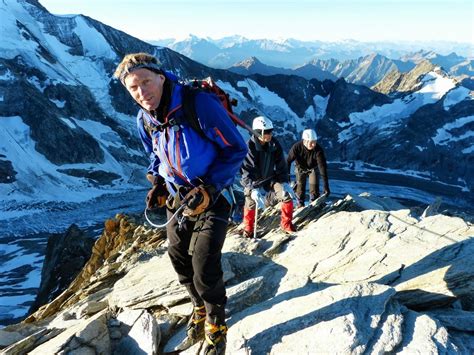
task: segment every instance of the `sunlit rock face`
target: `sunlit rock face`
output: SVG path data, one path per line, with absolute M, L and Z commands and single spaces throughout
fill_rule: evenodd
M 472 333 L 473 312 L 474 268 L 469 261 L 474 250 L 472 224 L 458 217 L 426 213 L 421 216 L 390 199 L 363 194 L 359 196 L 349 196 L 333 203 L 307 206 L 295 211 L 293 221 L 299 230 L 293 235 L 284 234 L 279 228 L 279 206 L 269 208 L 262 213 L 258 223 L 263 237 L 259 239 L 245 239 L 240 236 L 240 226 L 230 227 L 223 251 L 223 266 L 228 298 L 227 309 L 228 334 L 227 351 L 234 353 L 245 351 L 260 353 L 311 352 L 337 352 L 346 353 L 399 351 L 472 352 L 474 348 Z M 192 306 L 183 286 L 179 285 L 166 252 L 167 244 L 164 231 L 145 227 L 140 219 L 118 215 L 114 219 L 106 221 L 104 233 L 95 243 L 91 257 L 79 275 L 61 295 L 31 315 L 21 324 L 10 326 L 0 330 L 1 343 L 7 353 L 22 351 L 36 353 L 51 353 L 61 351 L 80 351 L 92 348 L 101 353 L 113 353 L 120 349 L 170 352 L 184 338 L 186 321 Z M 198 344 L 188 351 L 196 352 L 202 344 Z

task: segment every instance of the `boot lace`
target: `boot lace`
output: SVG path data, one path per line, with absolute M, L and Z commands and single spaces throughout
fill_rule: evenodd
M 224 340 L 225 342 L 225 337 L 227 333 L 227 329 L 228 329 L 226 325 L 218 325 L 207 322 L 205 324 L 205 337 L 208 344 L 213 346 L 214 348 L 220 341 Z
M 195 306 L 193 310 L 193 312 L 190 324 L 191 326 L 193 325 L 197 325 L 202 322 L 205 321 L 206 315 L 206 313 L 205 306 Z

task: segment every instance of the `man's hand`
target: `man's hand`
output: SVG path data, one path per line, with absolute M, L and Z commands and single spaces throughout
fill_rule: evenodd
M 167 197 L 168 196 L 168 192 L 165 185 L 163 184 L 156 184 L 158 185 L 153 185 L 153 186 L 148 192 L 146 198 L 146 205 L 148 209 L 156 208 L 160 208 L 165 206 Z
M 214 195 L 216 192 L 215 188 L 211 185 L 205 186 L 201 185 L 194 188 L 186 195 L 184 200 L 186 205 L 183 212 L 183 216 L 190 216 L 188 217 L 196 216 L 200 214 L 206 210 L 212 203 L 214 199 Z
M 259 190 L 261 189 L 253 189 L 250 195 L 252 200 L 254 200 L 257 205 L 258 208 L 260 209 L 264 209 L 265 207 L 264 194 Z
M 164 179 L 160 176 L 154 176 L 153 174 L 149 173 L 147 173 L 146 176 L 147 180 L 153 185 L 157 185 L 159 183 L 164 182 Z

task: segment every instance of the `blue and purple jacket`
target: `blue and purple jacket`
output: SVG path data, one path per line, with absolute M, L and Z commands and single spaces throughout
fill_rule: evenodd
M 173 74 L 166 73 L 167 79 L 173 81 L 170 105 L 164 122 L 168 122 L 174 118 L 180 123 L 174 126 L 154 131 L 151 138 L 144 127 L 144 119 L 148 125 L 157 127 L 161 124 L 146 111 L 141 108 L 137 117 L 137 124 L 140 137 L 146 151 L 149 155 L 151 163 L 148 169 L 148 173 L 161 176 L 165 179 L 169 192 L 174 195 L 176 191 L 176 186 L 184 186 L 213 185 L 218 192 L 231 185 L 247 153 L 247 147 L 245 142 L 217 97 L 214 95 L 201 92 L 196 95 L 195 106 L 196 112 L 200 126 L 205 134 L 205 138 L 188 124 L 186 119 L 180 119 L 184 114 L 182 107 L 182 94 L 183 86 L 177 83 Z

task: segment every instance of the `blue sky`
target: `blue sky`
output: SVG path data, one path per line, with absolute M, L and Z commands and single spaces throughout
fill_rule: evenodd
M 182 38 L 191 33 L 201 37 L 221 38 L 225 36 L 237 34 L 250 38 L 293 38 L 305 40 L 330 40 L 353 39 L 363 41 L 394 40 L 412 41 L 417 40 L 439 40 L 474 43 L 474 8 L 472 0 L 358 0 L 354 1 L 344 0 L 242 0 L 238 1 L 224 0 L 203 1 L 197 0 L 83 0 L 79 1 L 65 0 L 39 0 L 53 14 L 84 14 L 139 38 L 147 40 L 170 38 Z

